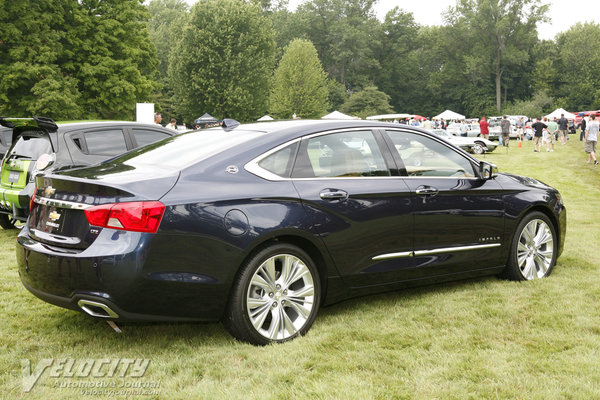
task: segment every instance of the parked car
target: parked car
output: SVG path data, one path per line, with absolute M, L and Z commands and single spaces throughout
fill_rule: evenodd
M 499 173 L 494 165 L 477 159 L 432 133 L 404 125 L 366 121 L 321 121 L 301 120 L 241 125 L 234 129 L 214 128 L 180 134 L 90 167 L 38 175 L 29 220 L 17 237 L 16 256 L 20 278 L 27 289 L 44 301 L 111 321 L 150 320 L 221 321 L 237 339 L 260 345 L 292 339 L 309 331 L 320 307 L 350 297 L 435 282 L 500 274 L 517 281 L 548 277 L 563 249 L 566 226 L 566 211 L 558 191 L 532 178 Z
M 586 117 L 590 117 L 588 116 L 594 113 L 598 119 L 600 116 L 600 110 L 592 110 L 590 111 L 583 111 L 576 113 L 575 124 L 576 128 L 579 129 L 581 125 L 581 120 Z
M 92 122 L 72 123 L 56 125 L 51 119 L 36 117 L 34 118 L 0 118 L 0 125 L 10 128 L 12 144 L 2 162 L 0 188 L 0 225 L 5 229 L 14 228 L 17 221 L 25 221 L 28 215 L 30 198 L 34 188 L 33 177 L 41 171 L 54 171 L 93 164 L 132 149 L 173 135 L 178 132 L 152 124 L 143 124 L 132 122 Z
M 486 152 L 490 152 L 494 151 L 497 146 L 496 143 L 481 137 L 467 137 L 455 136 L 442 129 L 435 129 L 430 131 L 456 145 L 462 149 L 468 152 L 476 154 L 482 154 Z
M 12 140 L 12 130 L 7 128 L 1 127 L 0 125 L 0 159 L 2 159 L 9 148 L 11 144 Z
M 467 124 L 467 137 L 476 137 L 480 135 L 480 128 L 478 124 Z M 451 134 L 457 136 L 461 136 L 460 129 L 460 123 L 452 123 L 447 126 L 446 131 Z

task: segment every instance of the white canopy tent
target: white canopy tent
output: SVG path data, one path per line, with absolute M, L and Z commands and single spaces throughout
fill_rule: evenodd
M 562 108 L 558 108 L 551 113 L 545 116 L 549 119 L 560 118 L 562 113 L 566 119 L 575 119 L 576 115 L 567 111 Z
M 350 120 L 359 119 L 359 118 L 348 115 L 345 114 L 338 111 L 334 111 L 322 117 L 321 118 L 321 119 L 330 120 Z
M 275 120 L 271 117 L 272 116 L 266 115 L 262 116 L 261 118 L 257 119 L 258 122 L 269 121 Z
M 433 117 L 433 119 L 456 120 L 461 120 L 465 119 L 465 116 L 457 113 L 450 110 L 445 110 L 445 111 L 438 115 Z
M 403 119 L 408 118 L 412 115 L 403 113 L 404 114 L 393 114 L 375 115 L 366 117 L 367 120 L 386 120 Z

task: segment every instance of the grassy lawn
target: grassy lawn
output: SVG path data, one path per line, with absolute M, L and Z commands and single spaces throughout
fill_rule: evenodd
M 502 171 L 532 176 L 561 190 L 568 212 L 568 226 L 565 250 L 550 278 L 532 282 L 518 283 L 489 278 L 421 288 L 356 299 L 323 309 L 307 336 L 286 344 L 260 348 L 234 341 L 219 324 L 123 324 L 123 334 L 117 334 L 104 322 L 41 302 L 24 289 L 17 275 L 14 248 L 16 232 L 0 230 L 0 310 L 0 398 L 57 399 L 99 398 L 105 396 L 83 395 L 81 389 L 59 386 L 93 380 L 120 387 L 122 378 L 53 378 L 47 369 L 29 393 L 23 392 L 21 360 L 30 360 L 33 370 L 41 359 L 149 359 L 150 363 L 143 378 L 125 378 L 125 385 L 143 381 L 161 385 L 152 395 L 116 395 L 121 398 L 292 399 L 559 399 L 600 399 L 600 266 L 598 208 L 600 204 L 600 168 L 585 164 L 586 156 L 577 135 L 571 135 L 570 143 L 551 153 L 534 153 L 532 143 L 527 141 L 520 149 L 513 140 L 508 150 L 499 146 L 494 153 L 480 157 L 497 164 Z

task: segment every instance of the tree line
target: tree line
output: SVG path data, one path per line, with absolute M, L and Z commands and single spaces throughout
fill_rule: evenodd
M 201 0 L 190 8 L 183 0 L 152 0 L 146 5 L 140 0 L 19 0 L 0 3 L 0 114 L 14 116 L 44 115 L 57 119 L 133 119 L 136 102 L 154 102 L 162 113 L 189 122 L 206 111 L 218 118 L 230 117 L 249 122 L 265 114 L 288 119 L 294 114 L 304 118 L 319 117 L 334 109 L 360 116 L 391 111 L 432 116 L 448 108 L 472 117 L 505 113 L 537 116 L 558 107 L 576 111 L 600 108 L 600 25 L 590 23 L 574 25 L 551 40 L 539 40 L 536 26 L 548 20 L 548 7 L 539 0 L 459 0 L 445 12 L 443 26 L 423 26 L 416 23 L 412 14 L 397 7 L 389 11 L 382 22 L 375 17 L 375 0 L 307 0 L 294 11 L 287 10 L 287 0 Z

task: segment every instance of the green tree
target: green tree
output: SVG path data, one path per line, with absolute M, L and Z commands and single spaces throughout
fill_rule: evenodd
M 136 102 L 147 100 L 154 87 L 154 77 L 156 60 L 153 46 L 149 40 L 145 24 L 148 15 L 144 6 L 137 0 L 65 0 L 60 2 L 48 0 L 5 1 L 0 9 L 0 89 L 0 110 L 4 115 L 27 116 L 39 114 L 58 119 L 95 118 L 133 119 Z
M 243 121 L 253 120 L 266 112 L 269 90 L 269 81 L 274 65 L 275 44 L 273 31 L 268 19 L 262 15 L 259 6 L 233 0 L 207 0 L 195 4 L 192 8 L 189 19 L 184 27 L 181 39 L 176 46 L 169 63 L 169 75 L 174 92 L 175 103 L 178 111 L 188 120 L 207 112 L 218 118 L 230 117 Z M 185 53 L 185 57 L 178 56 Z
M 169 57 L 176 44 L 181 37 L 183 28 L 188 16 L 188 4 L 183 0 L 151 0 L 148 5 L 148 9 L 151 16 L 148 25 L 148 29 L 150 37 L 156 48 L 158 61 L 158 77 L 157 81 L 160 86 L 159 91 L 155 93 L 151 99 L 155 104 L 155 110 L 163 112 L 163 117 L 170 116 L 174 116 L 181 120 L 181 115 L 176 115 L 173 104 L 173 91 L 168 76 Z M 178 57 L 186 57 L 187 55 L 179 53 Z
M 586 23 L 584 24 L 577 24 L 556 37 L 557 51 L 557 75 L 561 77 L 559 83 L 556 87 L 558 97 L 565 97 L 568 108 L 574 111 L 600 109 L 600 53 L 595 45 L 600 38 L 600 24 Z
M 349 99 L 344 103 L 340 110 L 342 112 L 350 115 L 357 116 L 363 119 L 370 115 L 393 113 L 393 109 L 389 103 L 390 96 L 383 92 L 379 91 L 377 87 L 369 86 L 358 92 L 351 95 Z
M 85 35 L 74 55 L 73 72 L 79 81 L 80 91 L 85 94 L 84 105 L 91 116 L 112 119 L 131 119 L 134 115 L 136 102 L 147 101 L 156 88 L 156 51 L 147 31 L 147 22 L 149 15 L 145 6 L 138 0 L 86 0 L 78 2 L 84 11 L 80 25 L 85 28 Z
M 547 19 L 545 15 L 548 9 L 548 5 L 541 5 L 540 0 L 458 0 L 457 5 L 446 14 L 447 21 L 454 26 L 461 27 L 462 41 L 471 45 L 471 50 L 465 54 L 465 65 L 469 73 L 484 79 L 488 76 L 492 76 L 494 80 L 497 113 L 501 113 L 503 80 L 506 80 L 508 71 L 523 66 L 529 59 L 529 51 L 537 41 L 536 24 Z
M 326 75 L 319 60 L 316 49 L 310 41 L 295 38 L 286 48 L 282 58 L 274 74 L 270 98 L 270 113 L 279 118 L 290 118 L 294 113 L 298 116 L 304 118 L 316 118 L 325 114 L 328 107 L 328 90 L 326 80 Z
M 430 44 L 421 45 L 418 35 L 419 27 L 414 21 L 412 13 L 407 13 L 396 7 L 387 14 L 380 30 L 380 40 L 376 42 L 382 45 L 377 49 L 381 67 L 376 79 L 377 86 L 391 97 L 391 103 L 395 109 L 410 113 L 421 113 L 424 100 L 422 95 L 425 91 L 426 77 L 421 74 L 423 70 L 419 68 L 419 56 L 417 49 L 425 47 Z
M 302 20 L 305 34 L 315 46 L 326 71 L 330 78 L 335 79 L 353 90 L 373 83 L 377 73 L 381 67 L 375 53 L 375 49 L 379 47 L 380 34 L 378 35 L 380 24 L 375 17 L 373 9 L 374 0 L 311 0 L 301 5 L 297 12 Z
M 79 104 L 80 93 L 75 81 L 61 70 L 61 66 L 70 61 L 65 55 L 66 35 L 64 28 L 68 11 L 77 11 L 72 2 L 55 2 L 50 0 L 28 1 L 18 1 L 2 2 L 0 9 L 0 78 L 0 114 L 9 116 L 28 117 L 34 114 L 49 116 L 55 118 L 66 118 L 72 116 L 79 116 L 82 110 Z

